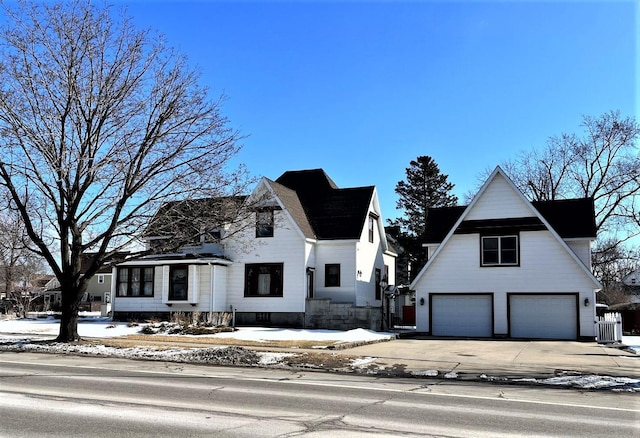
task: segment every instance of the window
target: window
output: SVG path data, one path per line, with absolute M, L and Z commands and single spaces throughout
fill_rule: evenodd
M 188 266 L 170 266 L 169 296 L 168 297 L 170 301 L 176 301 L 187 300 L 188 294 Z
M 370 215 L 368 219 L 368 234 L 369 242 L 373 243 L 374 241 L 374 230 L 375 220 L 374 216 Z
M 271 263 L 267 264 L 245 264 L 245 290 L 244 295 L 247 297 L 252 296 L 256 297 L 271 296 L 283 296 L 283 263 Z
M 518 236 L 512 236 L 485 236 L 481 237 L 482 247 L 482 255 L 481 266 L 515 266 L 519 264 L 518 245 Z
M 217 228 L 213 228 L 204 233 L 203 239 L 205 243 L 220 243 L 222 236 L 222 234 L 221 230 Z
M 325 287 L 340 287 L 340 264 L 326 264 L 325 267 Z
M 104 275 L 97 275 L 97 280 L 98 284 L 104 284 Z
M 256 213 L 256 237 L 273 237 L 274 233 L 274 211 L 271 209 L 267 210 L 258 210 Z
M 121 297 L 152 297 L 154 293 L 154 287 L 153 283 L 154 271 L 154 267 L 119 267 L 117 274 L 117 295 Z

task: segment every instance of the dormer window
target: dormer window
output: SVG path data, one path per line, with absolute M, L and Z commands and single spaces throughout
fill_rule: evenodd
M 274 213 L 273 209 L 261 209 L 256 212 L 256 237 L 273 237 L 274 233 Z
M 210 229 L 203 235 L 203 239 L 205 243 L 220 243 L 222 237 L 222 233 L 220 229 L 218 228 L 212 228 L 214 229 Z

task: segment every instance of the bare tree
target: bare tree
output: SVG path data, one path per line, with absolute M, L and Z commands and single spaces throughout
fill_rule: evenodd
M 614 241 L 603 239 L 595 246 L 592 256 L 594 273 L 599 279 L 603 286 L 602 290 L 598 293 L 598 300 L 610 305 L 629 302 L 629 289 L 623 282 L 624 277 L 640 268 L 640 248 L 627 247 L 623 245 L 616 245 Z
M 137 30 L 124 12 L 115 19 L 110 8 L 94 6 L 89 0 L 40 5 L 21 0 L 15 7 L 4 5 L 5 17 L 0 39 L 0 183 L 23 220 L 34 251 L 43 256 L 61 285 L 62 315 L 58 341 L 78 341 L 77 324 L 78 306 L 89 281 L 107 257 L 131 243 L 161 204 L 175 200 L 237 194 L 245 191 L 246 175 L 244 169 L 230 170 L 229 162 L 239 149 L 238 137 L 221 114 L 221 100 L 209 100 L 206 90 L 198 85 L 199 75 L 188 67 L 185 57 L 166 45 L 163 38 L 147 30 Z M 81 255 L 92 252 L 92 262 L 86 272 L 80 273 Z
M 504 168 L 523 193 L 532 200 L 550 200 L 575 197 L 586 197 L 594 199 L 596 211 L 596 226 L 599 231 L 611 236 L 617 236 L 616 244 L 640 233 L 640 219 L 638 215 L 640 188 L 640 150 L 637 141 L 640 136 L 640 127 L 632 117 L 623 118 L 618 111 L 611 111 L 598 117 L 584 116 L 583 121 L 584 135 L 566 134 L 550 138 L 544 150 L 523 153 L 513 160 L 503 164 Z
M 29 291 L 34 279 L 43 272 L 43 259 L 28 249 L 29 241 L 23 222 L 16 214 L 7 211 L 0 215 L 0 282 L 3 286 L 3 292 L 6 297 L 17 302 L 25 313 L 28 309 L 28 305 L 31 301 L 31 294 L 24 294 Z M 27 307 L 23 302 L 27 300 Z

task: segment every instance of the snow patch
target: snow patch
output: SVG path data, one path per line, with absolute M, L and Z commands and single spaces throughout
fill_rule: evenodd
M 351 362 L 351 366 L 355 368 L 360 368 L 365 367 L 373 363 L 376 359 L 375 357 L 360 357 L 362 358 L 357 358 L 355 359 Z
M 411 374 L 418 377 L 437 377 L 439 373 L 438 370 L 418 370 L 416 371 L 412 371 Z

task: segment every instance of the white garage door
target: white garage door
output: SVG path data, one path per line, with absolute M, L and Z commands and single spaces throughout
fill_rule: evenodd
M 491 294 L 431 294 L 431 334 L 435 336 L 480 337 L 493 337 L 493 302 Z
M 569 339 L 577 339 L 577 327 L 578 323 L 576 294 L 557 295 L 531 294 L 524 295 L 509 294 L 509 323 L 510 337 L 515 338 Z

